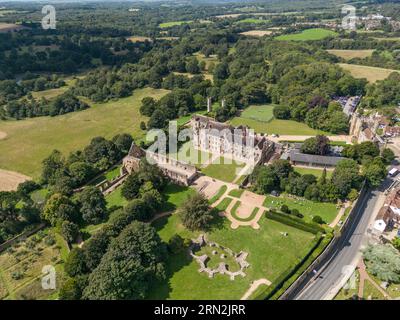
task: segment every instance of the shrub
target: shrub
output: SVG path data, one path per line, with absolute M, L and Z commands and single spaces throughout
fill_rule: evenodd
M 312 220 L 314 223 L 323 224 L 324 222 L 322 218 L 320 216 L 316 215 L 317 216 L 314 216 Z
M 168 248 L 171 253 L 176 254 L 182 252 L 185 248 L 185 241 L 180 235 L 176 234 L 169 240 L 168 244 Z
M 266 218 L 277 221 L 284 224 L 297 228 L 301 230 L 315 234 L 319 233 L 317 232 L 325 233 L 325 231 L 320 225 L 313 223 L 309 223 L 299 219 L 298 217 L 289 216 L 285 214 L 270 210 L 271 211 L 266 211 L 265 216 L 266 214 Z
M 290 214 L 291 212 L 287 205 L 282 205 L 281 208 L 281 210 L 283 213 Z

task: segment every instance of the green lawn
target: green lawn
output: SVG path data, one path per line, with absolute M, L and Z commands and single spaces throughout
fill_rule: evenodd
M 327 37 L 333 36 L 337 36 L 337 33 L 333 31 L 325 29 L 319 28 L 314 28 L 312 29 L 308 29 L 304 30 L 300 33 L 288 34 L 278 36 L 275 38 L 276 40 L 287 41 L 302 41 L 317 40 L 321 40 Z
M 212 155 L 213 154 L 207 153 L 209 152 L 199 150 L 194 148 L 192 142 L 188 142 L 184 143 L 179 149 L 177 153 L 172 153 L 171 152 L 170 157 L 176 159 L 180 161 L 194 165 L 200 169 L 201 165 L 207 162 L 211 159 Z
M 246 165 L 243 163 L 241 163 L 222 157 L 217 158 L 212 164 L 208 165 L 206 168 L 202 169 L 202 173 L 210 177 L 227 182 L 233 182 L 237 174 L 237 168 L 242 168 Z M 231 163 L 227 162 L 230 161 Z
M 222 218 L 218 218 L 207 235 L 208 239 L 216 242 L 223 246 L 231 249 L 235 252 L 245 251 L 249 253 L 247 260 L 250 264 L 244 278 L 239 277 L 232 281 L 227 276 L 217 275 L 213 278 L 209 278 L 206 274 L 197 272 L 200 266 L 185 253 L 170 256 L 167 262 L 167 279 L 160 283 L 153 284 L 148 299 L 239 299 L 248 289 L 252 281 L 262 278 L 266 278 L 273 281 L 297 259 L 303 256 L 315 235 L 263 218 L 259 221 L 260 229 L 245 228 L 231 229 L 229 220 Z M 163 241 L 168 241 L 174 234 L 178 234 L 185 238 L 195 238 L 199 233 L 191 233 L 183 227 L 177 214 L 155 220 L 154 225 Z M 288 237 L 283 237 L 281 232 L 288 232 Z
M 41 117 L 22 120 L 0 121 L 0 131 L 7 133 L 7 138 L 0 141 L 0 168 L 19 172 L 35 178 L 39 177 L 43 160 L 56 148 L 67 156 L 69 152 L 80 149 L 87 145 L 91 139 L 97 136 L 103 136 L 110 139 L 116 134 L 126 132 L 132 134 L 135 139 L 142 138 L 145 133 L 139 126 L 141 121 L 146 121 L 146 117 L 141 116 L 139 110 L 142 98 L 149 96 L 159 99 L 169 91 L 160 89 L 145 88 L 136 90 L 132 96 L 102 104 L 94 103 L 90 109 L 54 117 Z
M 196 191 L 192 188 L 178 185 L 170 183 L 162 192 L 162 193 L 165 197 L 166 202 L 162 210 L 163 211 L 171 211 L 176 209 L 182 205 L 187 199 L 190 196 L 196 193 Z
M 294 167 L 294 170 L 302 175 L 308 174 L 312 174 L 318 178 L 322 177 L 323 169 L 307 168 L 298 167 Z M 327 178 L 329 178 L 332 176 L 333 172 L 332 170 L 327 170 Z
M 276 105 L 272 104 L 268 104 L 264 105 L 254 105 L 250 106 L 244 110 L 242 112 L 240 116 L 241 118 L 257 120 L 261 122 L 268 122 L 272 120 L 274 116 L 273 115 L 273 110 Z
M 291 120 L 284 120 L 274 119 L 269 122 L 268 123 L 253 119 L 249 119 L 241 117 L 234 117 L 229 123 L 234 126 L 246 125 L 253 129 L 258 133 L 276 134 L 283 135 L 306 135 L 329 134 L 319 130 L 312 129 L 304 123 L 299 122 Z
M 279 197 L 275 197 L 267 194 L 264 204 L 265 207 L 272 208 L 280 209 L 282 205 L 287 205 L 291 209 L 297 209 L 302 214 L 303 214 L 306 220 L 311 220 L 313 216 L 318 215 L 328 224 L 333 221 L 337 214 L 339 210 L 336 205 L 337 204 L 329 203 L 315 202 L 302 198 L 291 198 L 286 195 L 282 195 Z
M 229 192 L 229 196 L 236 197 L 236 198 L 240 198 L 243 193 L 246 190 L 242 189 L 234 189 Z
M 223 185 L 217 192 L 209 201 L 210 204 L 212 204 L 218 201 L 221 197 L 226 191 L 227 190 L 227 186 L 225 185 Z
M 161 28 L 166 28 L 174 26 L 178 26 L 183 24 L 187 24 L 192 22 L 194 21 L 190 20 L 188 21 L 174 21 L 162 23 L 159 24 L 160 29 Z
M 364 282 L 363 298 L 365 299 L 378 300 L 385 300 L 385 298 L 381 292 L 368 280 L 366 279 Z
M 116 190 L 109 194 L 105 197 L 107 204 L 107 208 L 110 208 L 116 206 L 124 206 L 129 202 L 122 196 L 121 191 L 121 187 L 118 187 Z
M 191 119 L 193 115 L 197 114 L 201 115 L 205 115 L 207 112 L 207 110 L 200 110 L 198 111 L 185 116 L 179 117 L 181 118 L 176 119 L 178 127 L 179 126 L 186 124 Z

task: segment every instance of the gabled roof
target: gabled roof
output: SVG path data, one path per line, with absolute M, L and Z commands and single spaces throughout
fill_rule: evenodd
M 143 158 L 146 154 L 144 150 L 143 150 L 139 147 L 133 142 L 128 153 L 128 157 L 129 156 L 140 159 L 141 158 Z
M 301 153 L 297 150 L 291 150 L 290 153 L 290 160 L 292 161 L 306 163 L 311 163 L 320 165 L 324 165 L 335 166 L 337 163 L 346 158 L 340 157 L 327 156 L 313 155 Z

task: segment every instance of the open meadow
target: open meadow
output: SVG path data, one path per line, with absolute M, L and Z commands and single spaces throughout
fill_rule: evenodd
M 400 72 L 400 71 L 396 70 L 373 67 L 360 65 L 348 64 L 340 63 L 339 66 L 343 68 L 345 70 L 349 71 L 353 77 L 358 78 L 363 78 L 367 79 L 369 83 L 374 83 L 377 81 L 386 79 L 391 73 L 396 72 Z
M 88 144 L 93 137 L 100 136 L 110 138 L 119 133 L 126 132 L 132 134 L 135 139 L 142 138 L 145 133 L 139 126 L 141 121 L 146 121 L 146 118 L 140 115 L 139 108 L 143 97 L 150 96 L 159 99 L 168 92 L 168 90 L 145 88 L 136 91 L 129 97 L 101 104 L 97 103 L 92 104 L 91 108 L 81 111 L 54 117 L 41 117 L 22 120 L 0 121 L 0 131 L 5 132 L 8 136 L 0 142 L 0 168 L 18 172 L 38 179 L 41 169 L 41 163 L 55 148 L 66 154 L 72 151 L 82 148 Z
M 314 28 L 312 29 L 306 29 L 299 33 L 290 34 L 286 34 L 275 37 L 276 40 L 287 41 L 304 41 L 321 40 L 328 37 L 332 37 L 337 36 L 337 33 L 331 30 L 324 29 L 320 28 Z
M 345 60 L 350 60 L 354 58 L 362 58 L 360 59 L 366 58 L 371 56 L 374 51 L 375 50 L 339 50 L 333 49 L 331 50 L 327 50 L 329 53 L 337 56 L 344 59 Z

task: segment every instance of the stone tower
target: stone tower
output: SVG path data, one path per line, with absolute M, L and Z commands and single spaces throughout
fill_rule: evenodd
M 212 110 L 212 101 L 211 97 L 208 97 L 207 100 L 207 111 L 209 114 Z

